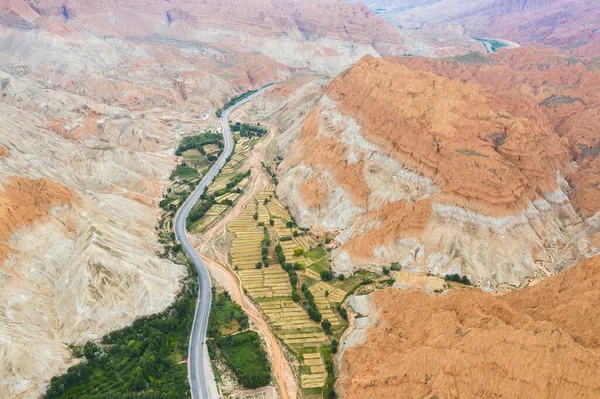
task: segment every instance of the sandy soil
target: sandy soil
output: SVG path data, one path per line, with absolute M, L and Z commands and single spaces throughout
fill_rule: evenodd
M 214 278 L 222 284 L 230 293 L 233 300 L 240 304 L 265 341 L 274 376 L 282 399 L 295 399 L 297 395 L 297 384 L 290 365 L 284 355 L 282 347 L 258 308 L 244 293 L 241 281 L 231 268 L 227 252 L 215 245 L 219 239 L 227 234 L 226 226 L 233 219 L 240 214 L 246 205 L 253 200 L 254 196 L 268 184 L 268 177 L 261 166 L 263 152 L 273 137 L 272 132 L 264 141 L 255 146 L 253 153 L 247 162 L 252 171 L 252 177 L 248 187 L 236 204 L 223 218 L 202 236 L 202 242 L 198 244 L 196 248 Z

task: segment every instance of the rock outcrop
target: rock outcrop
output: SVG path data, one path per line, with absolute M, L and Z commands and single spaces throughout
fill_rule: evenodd
M 600 299 L 600 258 L 595 257 L 538 284 L 500 297 L 471 288 L 456 289 L 443 296 L 428 296 L 420 290 L 401 291 L 388 289 L 369 295 L 375 314 L 370 317 L 372 325 L 357 343 L 345 348 L 341 362 L 338 386 L 344 398 L 403 398 L 426 397 L 453 398 L 577 398 L 595 398 L 600 390 L 600 371 L 597 366 L 600 359 L 600 330 L 597 325 Z
M 438 60 L 415 57 L 377 59 L 368 56 L 330 83 L 318 104 L 307 115 L 299 139 L 281 166 L 280 196 L 285 198 L 302 224 L 336 232 L 340 247 L 331 253 L 337 273 L 350 273 L 355 266 L 372 267 L 397 261 L 407 268 L 425 269 L 436 274 L 464 273 L 480 284 L 491 287 L 504 283 L 519 285 L 525 277 L 558 271 L 598 251 L 586 237 L 596 232 L 594 216 L 586 224 L 580 214 L 591 216 L 597 211 L 594 184 L 570 186 L 579 179 L 594 181 L 595 139 L 593 129 L 586 132 L 575 116 L 587 115 L 591 121 L 595 120 L 597 73 L 586 65 L 572 64 L 557 52 L 517 49 L 486 57 L 474 55 Z

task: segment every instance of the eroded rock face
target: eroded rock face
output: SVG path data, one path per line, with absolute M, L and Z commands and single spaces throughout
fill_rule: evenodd
M 289 68 L 261 55 L 251 54 L 244 58 L 213 48 L 199 49 L 183 46 L 147 43 L 83 33 L 56 17 L 32 12 L 30 25 L 15 22 L 13 13 L 6 13 L 0 21 L 2 57 L 0 65 L 0 245 L 0 398 L 39 398 L 52 377 L 62 373 L 72 362 L 68 344 L 82 344 L 131 323 L 137 317 L 158 312 L 170 305 L 179 291 L 185 268 L 162 258 L 155 228 L 160 210 L 158 206 L 175 163 L 174 150 L 180 135 L 218 125 L 212 109 L 237 92 L 290 75 Z M 9 2 L 20 10 L 31 8 L 24 2 Z M 208 109 L 209 119 L 196 118 Z
M 594 233 L 593 223 L 585 224 L 569 196 L 576 198 L 566 179 L 578 176 L 579 170 L 571 163 L 580 135 L 572 129 L 562 135 L 559 130 L 568 128 L 544 106 L 550 102 L 566 116 L 572 117 L 582 109 L 579 101 L 561 101 L 561 89 L 553 79 L 582 83 L 596 74 L 584 67 L 568 66 L 565 58 L 551 52 L 538 55 L 533 50 L 514 49 L 476 63 L 454 60 L 429 60 L 417 57 L 384 60 L 367 57 L 338 77 L 326 88 L 320 101 L 307 115 L 299 140 L 282 165 L 282 175 L 279 194 L 292 206 L 299 221 L 326 231 L 336 231 L 341 246 L 332 253 L 335 269 L 341 273 L 349 273 L 356 266 L 374 266 L 399 261 L 405 267 L 423 269 L 442 274 L 451 273 L 467 274 L 480 284 L 494 286 L 500 283 L 520 284 L 523 278 L 538 273 L 541 261 L 551 271 L 559 270 L 597 251 L 589 241 L 579 239 Z M 524 72 L 523 64 L 543 74 L 535 65 L 541 59 L 554 62 L 544 86 L 548 91 L 542 94 L 537 82 L 542 84 L 543 76 Z M 580 108 L 563 110 L 563 104 Z
M 336 71 L 352 63 L 365 54 L 379 54 L 400 55 L 410 51 L 401 36 L 392 25 L 379 17 L 362 4 L 349 4 L 338 0 L 334 1 L 312 0 L 308 1 L 280 0 L 174 1 L 154 0 L 150 1 L 130 0 L 125 2 L 76 0 L 65 4 L 49 0 L 43 0 L 30 3 L 21 0 L 17 2 L 5 2 L 4 8 L 12 24 L 18 25 L 37 26 L 47 23 L 38 19 L 40 15 L 65 24 L 71 28 L 84 29 L 121 38 L 132 37 L 148 42 L 174 44 L 195 43 L 198 50 L 202 52 L 204 46 L 198 43 L 220 46 L 235 52 L 250 53 L 258 52 L 282 64 L 294 67 L 304 67 L 321 71 Z
M 499 297 L 471 288 L 459 289 L 442 296 L 428 296 L 420 290 L 401 291 L 388 289 L 370 295 L 370 301 L 375 308 L 371 328 L 367 328 L 366 337 L 345 348 L 341 363 L 338 386 L 344 398 L 403 398 L 426 397 L 453 398 L 517 398 L 524 397 L 537 398 L 596 397 L 600 389 L 600 371 L 597 366 L 600 360 L 599 331 L 597 324 L 599 308 L 600 259 L 596 257 L 531 287 Z
M 466 288 L 454 290 L 443 296 L 427 296 L 420 290 L 401 291 L 389 289 L 369 295 L 371 325 L 361 328 L 361 338 L 346 341 L 340 367 L 339 388 L 347 398 L 404 398 L 437 396 L 441 398 L 522 397 L 543 398 L 596 397 L 599 389 L 600 372 L 596 366 L 600 357 L 600 335 L 598 325 L 600 306 L 600 257 L 593 257 L 568 270 L 529 287 L 497 297 L 479 290 Z

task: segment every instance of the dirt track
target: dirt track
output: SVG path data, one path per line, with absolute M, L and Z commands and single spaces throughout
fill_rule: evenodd
M 215 242 L 227 233 L 226 227 L 229 222 L 241 213 L 244 208 L 255 196 L 261 190 L 268 185 L 269 179 L 261 165 L 263 151 L 272 139 L 273 133 L 271 128 L 271 133 L 262 142 L 255 146 L 251 156 L 248 160 L 248 165 L 252 171 L 250 183 L 234 207 L 215 225 L 202 235 L 202 241 L 196 248 L 213 277 L 227 287 L 233 300 L 241 305 L 265 341 L 274 376 L 282 399 L 296 399 L 298 387 L 290 365 L 285 357 L 281 346 L 260 311 L 252 301 L 244 294 L 241 281 L 231 268 L 228 259 L 228 254 L 215 246 Z

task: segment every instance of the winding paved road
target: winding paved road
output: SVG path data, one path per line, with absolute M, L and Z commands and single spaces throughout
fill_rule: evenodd
M 203 399 L 214 398 L 218 391 L 213 377 L 207 350 L 204 345 L 205 341 L 211 305 L 211 279 L 206 267 L 190 241 L 186 229 L 186 220 L 191 210 L 209 185 L 214 179 L 222 168 L 233 151 L 234 145 L 233 137 L 228 122 L 230 113 L 239 107 L 265 92 L 270 86 L 264 88 L 222 112 L 221 122 L 224 139 L 224 150 L 216 162 L 209 170 L 197 187 L 179 210 L 175 219 L 175 233 L 177 241 L 181 244 L 185 252 L 194 264 L 198 273 L 199 291 L 199 297 L 190 338 L 189 349 L 188 374 L 193 399 Z

